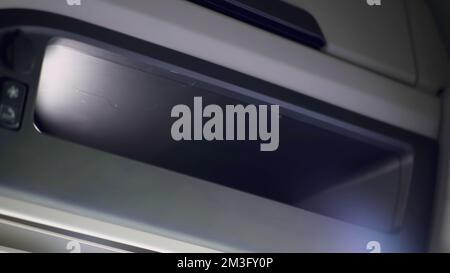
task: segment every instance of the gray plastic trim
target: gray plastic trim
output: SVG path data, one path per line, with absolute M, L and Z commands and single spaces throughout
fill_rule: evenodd
M 332 104 L 401 128 L 435 139 L 438 135 L 440 104 L 437 98 L 395 81 L 285 39 L 185 1 L 169 0 L 140 1 L 98 0 L 84 1 L 80 7 L 69 7 L 65 1 L 43 0 L 36 1 L 18 0 L 2 0 L 0 4 L 0 8 L 24 8 L 46 11 L 72 17 L 152 42 L 156 44 L 182 52 L 273 83 Z M 117 20 L 117 18 L 127 18 L 127 20 Z

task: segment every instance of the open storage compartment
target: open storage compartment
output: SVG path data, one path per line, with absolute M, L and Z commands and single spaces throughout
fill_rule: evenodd
M 107 50 L 70 40 L 58 39 L 48 45 L 41 73 L 35 112 L 36 126 L 42 133 L 181 173 L 300 208 L 350 222 L 389 232 L 401 225 L 407 199 L 412 172 L 413 156 L 409 146 L 397 140 L 301 107 L 289 102 L 252 90 L 202 75 L 171 64 L 140 56 Z M 261 105 L 280 104 L 279 134 L 279 146 L 274 152 L 260 152 L 260 141 L 175 141 L 171 135 L 171 128 L 176 119 L 170 116 L 173 106 L 182 104 L 194 109 L 194 97 L 202 97 L 203 107 L 214 104 L 226 109 L 226 105 L 250 104 Z

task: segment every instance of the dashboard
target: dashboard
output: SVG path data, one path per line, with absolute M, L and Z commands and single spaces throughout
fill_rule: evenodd
M 422 252 L 446 250 L 446 187 L 448 180 L 447 103 L 448 57 L 432 12 L 425 1 L 383 1 L 381 5 L 370 5 L 365 1 L 285 0 L 263 4 L 259 1 L 158 1 L 50 1 L 2 0 L 0 4 L 0 238 L 0 245 L 5 252 L 368 252 L 375 245 L 384 252 Z

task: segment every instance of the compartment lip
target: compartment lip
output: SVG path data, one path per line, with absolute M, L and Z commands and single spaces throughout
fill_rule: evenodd
M 226 95 L 232 94 L 233 97 L 242 97 L 264 103 L 280 105 L 280 111 L 292 118 L 341 135 L 381 148 L 394 150 L 398 155 L 400 159 L 407 159 L 412 152 L 412 147 L 408 143 L 351 123 L 295 104 L 282 99 L 231 83 L 221 79 L 216 78 L 173 64 L 158 60 L 153 57 L 131 51 L 127 49 L 104 43 L 103 41 L 90 41 L 84 37 L 70 38 L 61 33 L 60 36 L 56 35 L 50 38 L 47 44 L 46 50 L 51 47 L 56 46 L 63 46 L 90 56 L 101 59 L 147 73 L 153 73 L 149 71 L 154 68 L 163 72 L 167 72 L 171 74 L 170 80 L 185 80 L 190 82 L 194 81 L 201 87 L 219 94 Z M 158 73 L 158 76 L 165 76 Z

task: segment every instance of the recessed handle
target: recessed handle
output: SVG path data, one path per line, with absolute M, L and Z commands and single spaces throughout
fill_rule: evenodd
M 188 0 L 192 2 L 245 22 L 271 32 L 313 48 L 320 49 L 326 45 L 326 40 L 315 18 L 307 11 L 282 1 L 241 0 Z

